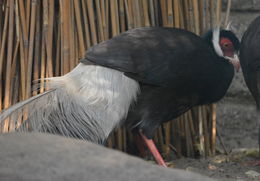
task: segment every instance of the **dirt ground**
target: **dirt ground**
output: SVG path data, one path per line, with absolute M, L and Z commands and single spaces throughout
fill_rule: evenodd
M 249 93 L 245 91 L 244 93 L 235 95 L 230 93 L 221 101 L 217 105 L 218 127 L 218 131 L 223 141 L 227 151 L 229 154 L 225 156 L 223 149 L 218 140 L 218 153 L 215 157 L 209 158 L 194 159 L 188 158 L 184 158 L 173 160 L 174 167 L 188 170 L 202 174 L 218 180 L 229 181 L 260 181 L 260 165 L 258 166 L 247 165 L 248 162 L 258 160 L 258 143 L 257 139 L 258 135 L 258 124 L 257 115 L 255 109 L 255 105 Z

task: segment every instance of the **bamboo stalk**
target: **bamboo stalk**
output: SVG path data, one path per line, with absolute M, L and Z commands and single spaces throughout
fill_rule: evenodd
M 199 26 L 200 28 L 199 23 L 199 11 L 198 4 L 198 0 L 193 0 L 193 4 L 194 16 L 194 22 L 195 28 L 195 32 L 198 36 L 200 33 L 200 31 Z
M 52 63 L 53 62 L 52 57 L 52 53 L 53 35 L 54 17 L 54 1 L 52 0 L 48 0 L 50 1 L 44 0 L 49 4 L 48 8 L 48 12 L 46 14 L 47 17 L 48 15 L 46 27 L 47 28 L 46 32 L 47 30 L 46 36 L 47 34 L 45 41 L 46 41 L 47 59 L 47 75 L 48 77 L 52 77 L 53 76 L 53 72 Z
M 228 2 L 225 16 L 224 27 L 227 27 L 228 23 L 229 17 L 231 6 L 232 1 L 230 0 L 228 0 Z
M 175 27 L 179 28 L 180 26 L 180 18 L 179 5 L 179 1 L 178 0 L 174 0 L 174 21 Z
M 210 12 L 210 28 L 212 29 L 215 24 L 214 15 L 214 0 L 210 0 L 209 8 Z
M 211 107 L 211 117 L 212 121 L 211 119 L 212 124 L 211 133 L 211 151 L 213 155 L 215 155 L 216 145 L 216 131 L 217 133 L 216 128 L 216 104 L 212 104 Z
M 56 62 L 55 67 L 55 76 L 59 76 L 61 73 L 61 66 L 60 62 L 61 56 L 61 25 L 58 25 L 57 40 L 57 44 L 56 55 L 55 64 Z
M 4 24 L 3 29 L 3 33 L 2 40 L 0 48 L 1 48 L 0 51 L 0 83 L 2 84 L 3 67 L 4 61 L 4 51 L 6 46 L 6 42 L 8 33 L 7 31 L 9 19 L 9 8 L 7 8 L 5 12 Z M 2 110 L 2 98 L 3 88 L 4 87 L 0 86 L 0 110 Z
M 9 107 L 10 105 L 10 97 L 11 77 L 11 68 L 12 56 L 13 48 L 14 22 L 14 0 L 10 0 L 9 3 L 9 9 L 10 7 L 9 16 L 8 35 L 7 55 L 6 70 L 6 77 L 5 92 L 4 103 L 4 107 L 5 109 Z M 9 121 L 7 120 L 5 120 L 3 130 L 5 132 L 7 132 L 9 128 Z
M 32 0 L 26 0 L 26 15 L 27 23 L 26 21 L 27 30 L 29 30 L 29 28 L 30 22 L 29 24 L 30 17 L 31 3 L 30 1 Z
M 84 26 L 85 34 L 86 48 L 90 47 L 91 45 L 91 41 L 89 28 L 88 24 L 89 26 L 89 23 L 87 15 L 87 11 L 86 4 L 84 0 L 82 0 L 82 5 L 81 3 L 82 7 L 83 15 Z
M 202 106 L 202 114 L 203 118 L 202 116 L 203 122 L 203 130 L 204 138 L 204 142 L 205 156 L 210 155 L 211 155 L 210 150 L 210 140 L 208 130 L 207 119 L 205 106 Z
M 199 139 L 200 137 L 199 146 L 200 154 L 204 156 L 205 156 L 204 143 L 203 128 L 203 124 L 202 111 L 202 107 L 198 107 L 198 114 L 199 118 L 198 116 L 199 124 Z
M 84 53 L 85 47 L 84 49 L 84 42 L 80 47 L 82 48 L 79 48 L 84 50 L 80 50 L 76 49 L 75 45 L 76 41 L 75 40 L 75 14 L 76 14 L 80 13 L 80 9 L 79 12 L 75 12 L 74 9 L 74 3 L 72 3 L 76 1 L 74 1 L 70 0 L 70 4 L 69 25 L 69 43 L 70 47 L 69 49 L 70 65 L 69 69 L 72 70 L 76 65 L 76 51 L 80 51 L 81 52 L 81 56 L 84 57 Z M 83 32 L 82 34 L 81 40 L 83 43 Z M 82 31 L 82 28 L 79 30 Z M 77 32 L 79 32 L 78 29 Z M 77 1 L 79 0 L 75 0 Z M 81 47 L 82 45 L 83 47 Z
M 20 72 L 21 88 L 21 96 L 23 101 L 26 97 L 26 71 L 27 73 L 26 68 L 26 60 L 25 55 L 24 51 L 25 52 L 24 48 L 23 37 L 21 36 L 22 32 L 20 31 L 23 31 L 19 28 L 18 27 L 19 31 L 19 35 L 21 35 L 17 38 L 19 38 L 20 46 L 19 45 L 20 49 Z
M 162 21 L 164 26 L 167 25 L 167 15 L 166 14 L 167 10 L 165 9 L 167 9 L 166 0 L 162 0 L 160 1 L 161 9 Z
M 82 28 L 82 24 L 81 21 L 82 23 L 80 12 L 79 4 L 79 0 L 75 0 L 72 2 L 74 2 L 76 22 L 77 28 L 77 33 L 79 42 L 80 46 L 79 44 L 80 52 L 80 57 L 83 58 L 85 54 L 85 49 L 84 40 Z
M 96 3 L 97 11 L 96 9 L 97 13 L 97 20 L 98 28 L 99 42 L 103 41 L 104 39 L 104 32 L 102 26 L 102 22 L 105 21 L 101 18 L 103 18 L 101 14 L 101 5 L 99 0 L 97 0 Z
M 2 33 L 3 27 L 2 26 L 4 25 L 1 23 L 5 21 L 3 21 L 4 19 L 4 12 L 3 8 L 4 6 L 4 2 L 0 0 L 0 44 L 1 46 L 2 38 Z
M 125 5 L 127 18 L 128 24 L 128 29 L 130 29 L 134 28 L 133 12 L 132 3 L 132 1 L 130 0 L 125 0 Z
M 167 0 L 167 26 L 169 27 L 173 27 L 174 23 L 173 19 L 173 3 L 172 0 Z M 174 6 L 175 4 L 176 6 L 176 0 L 173 2 L 175 2 Z M 174 15 L 174 17 L 177 18 L 179 17 L 175 17 Z M 174 14 L 175 15 L 177 14 Z
M 165 136 L 165 141 L 164 152 L 167 158 L 171 157 L 170 156 L 170 149 L 169 145 L 171 144 L 171 122 L 168 122 L 164 124 Z
M 221 5 L 222 1 L 221 0 L 217 0 L 216 13 L 216 24 L 219 25 L 221 24 Z
M 105 4 L 104 0 L 101 0 L 100 7 L 101 5 L 101 9 L 102 23 L 102 27 L 104 34 L 104 40 L 107 40 L 109 36 L 108 23 L 108 14 L 107 16 L 108 12 L 108 8 L 107 6 L 109 5 L 105 5 Z M 108 3 L 108 1 L 105 2 Z M 126 29 L 122 30 L 125 31 L 125 30 Z
M 40 44 L 41 46 L 40 42 L 41 38 L 40 23 L 40 5 L 38 2 L 37 6 L 36 15 L 36 25 L 35 40 L 35 44 L 34 61 L 34 66 L 33 70 L 34 68 L 33 75 L 33 80 L 37 80 L 39 79 L 39 75 L 40 69 L 39 71 L 40 55 L 40 51 L 41 49 Z M 39 90 L 34 90 L 33 93 L 33 95 L 36 95 Z
M 18 0 L 19 4 L 19 8 L 21 25 L 22 29 L 23 41 L 25 49 L 27 50 L 28 46 L 29 42 L 28 44 L 28 31 L 26 19 L 25 14 L 24 1 L 22 0 Z M 27 58 L 26 58 L 27 56 L 25 56 L 25 60 L 27 60 Z
M 134 27 L 141 27 L 142 25 L 141 15 L 140 8 L 141 10 L 140 5 L 138 0 L 132 0 L 133 8 L 134 8 L 133 15 L 134 23 Z
M 111 14 L 112 32 L 112 36 L 118 35 L 119 33 L 119 26 L 118 13 L 117 4 L 117 0 L 111 0 L 110 2 Z
M 151 22 L 151 26 L 155 26 L 156 25 L 155 18 L 155 11 L 154 4 L 153 0 L 149 0 L 149 7 Z
M 44 40 L 44 36 L 42 36 L 42 38 L 41 43 L 42 41 L 41 50 L 41 65 L 40 80 L 40 93 L 43 93 L 44 91 L 45 86 L 44 85 L 44 80 L 46 73 L 45 75 L 46 69 L 46 50 Z
M 63 57 L 63 73 L 65 74 L 69 72 L 70 63 L 69 48 L 70 48 L 69 43 L 69 17 L 70 5 L 70 1 L 68 0 L 61 0 L 63 9 L 63 16 L 61 17 L 65 18 L 63 20 L 63 53 L 62 51 Z
M 32 1 L 32 13 L 30 22 L 30 31 L 29 46 L 28 63 L 27 79 L 26 86 L 26 90 L 27 90 L 26 94 L 26 98 L 29 98 L 31 93 L 31 86 L 32 78 L 31 80 L 32 71 L 33 59 L 34 41 L 35 34 L 36 16 L 36 6 L 37 0 L 33 0 L 35 1 Z
M 149 7 L 148 9 L 148 4 L 147 0 L 143 0 L 142 3 L 143 3 L 143 7 L 144 21 L 144 26 L 150 26 L 149 13 L 149 9 L 148 11 Z
M 95 22 L 94 18 L 95 18 L 93 7 L 93 2 L 92 0 L 88 0 L 87 3 L 88 14 L 89 18 L 90 26 L 92 41 L 93 44 L 97 44 L 97 35 Z
M 203 3 L 203 0 L 199 0 L 198 4 L 199 2 L 199 27 L 200 31 L 199 34 L 201 35 L 203 33 L 204 29 L 204 22 L 205 24 L 204 19 L 204 13 L 205 9 L 203 5 L 204 1 Z

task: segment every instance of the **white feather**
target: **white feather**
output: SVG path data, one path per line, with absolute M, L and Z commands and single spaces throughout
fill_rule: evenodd
M 27 123 L 29 124 L 29 128 L 36 131 L 45 132 L 50 132 L 56 134 L 61 134 L 65 136 L 86 139 L 95 142 L 103 142 L 117 125 L 126 118 L 130 104 L 135 100 L 139 90 L 139 85 L 136 81 L 125 76 L 123 72 L 99 66 L 91 65 L 80 64 L 66 75 L 59 77 L 48 78 L 47 86 L 54 90 L 51 92 L 34 100 L 27 105 L 28 115 Z M 28 130 L 28 125 L 24 124 L 19 130 Z M 25 107 L 23 105 L 19 107 Z M 16 111 L 17 115 L 19 111 Z
M 222 57 L 224 56 L 223 53 L 223 52 L 219 44 L 220 32 L 220 28 L 218 27 L 219 28 L 215 28 L 213 31 L 213 36 L 212 41 L 214 49 L 217 54 L 218 55 Z

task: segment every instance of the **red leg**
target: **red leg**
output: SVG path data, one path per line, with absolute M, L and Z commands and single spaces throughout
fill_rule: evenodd
M 154 157 L 158 164 L 162 166 L 167 167 L 167 166 L 159 152 L 154 143 L 152 139 L 148 139 L 140 130 L 140 134 L 143 140 L 146 144 L 148 148 Z

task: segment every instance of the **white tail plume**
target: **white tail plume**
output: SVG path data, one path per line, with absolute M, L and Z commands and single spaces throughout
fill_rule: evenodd
M 46 132 L 63 135 L 69 137 L 74 137 L 89 140 L 97 143 L 101 143 L 107 138 L 110 133 L 127 115 L 130 104 L 135 100 L 139 90 L 139 84 L 135 81 L 125 76 L 122 72 L 99 66 L 80 64 L 66 75 L 59 77 L 48 78 L 46 84 L 51 90 L 19 103 L 2 112 L 0 116 L 0 124 L 7 118 L 11 120 L 17 122 L 18 118 L 25 113 L 28 118 L 24 122 L 18 129 L 20 131 L 28 131 L 28 129 L 33 131 Z

